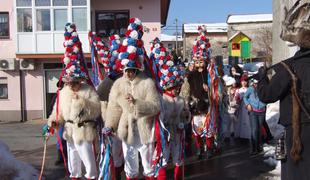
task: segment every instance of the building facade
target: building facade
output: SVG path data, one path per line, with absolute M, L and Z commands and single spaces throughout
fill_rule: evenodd
M 224 57 L 224 60 L 227 56 L 227 24 L 225 23 L 204 23 L 194 24 L 188 23 L 190 24 L 183 24 L 183 55 L 184 59 L 191 60 L 192 58 L 192 47 L 194 42 L 198 35 L 198 26 L 202 26 L 202 25 L 206 26 L 208 34 L 207 35 L 210 41 L 212 50 L 212 56 L 220 56 Z
M 227 32 L 229 42 L 228 47 L 229 56 L 232 57 L 243 58 L 244 61 L 250 61 L 254 58 L 258 58 L 262 59 L 265 58 L 271 61 L 272 53 L 272 25 L 273 21 L 272 14 L 251 14 L 247 15 L 229 15 L 227 18 L 228 30 L 228 34 Z M 247 40 L 241 41 L 238 43 L 230 41 L 235 37 L 241 34 L 249 39 Z M 237 56 L 234 55 L 233 51 L 241 51 L 248 52 L 246 56 L 242 57 L 242 52 Z M 241 43 L 243 43 L 243 47 L 247 49 L 247 50 L 242 49 Z
M 177 51 L 176 50 L 180 53 L 177 55 L 182 56 L 183 54 L 182 55 L 183 50 L 183 38 L 181 36 L 177 36 L 177 37 L 173 35 L 164 34 L 160 34 L 160 39 L 164 46 L 170 54 L 172 54 Z
M 129 1 L 115 0 L 9 0 L 0 0 L 0 85 L 0 121 L 14 121 L 46 118 L 51 110 L 56 91 L 56 86 L 62 67 L 61 59 L 64 53 L 63 42 L 64 25 L 68 22 L 75 22 L 78 34 L 83 46 L 83 50 L 86 60 L 90 58 L 88 38 L 87 35 L 89 30 L 95 31 L 103 36 L 107 36 L 116 33 L 121 35 L 125 33 L 130 17 L 139 17 L 143 23 L 144 29 L 144 34 L 143 38 L 146 50 L 149 51 L 150 47 L 149 42 L 160 35 L 161 27 L 165 25 L 171 0 L 133 0 Z M 2 33 L 5 38 L 1 38 Z

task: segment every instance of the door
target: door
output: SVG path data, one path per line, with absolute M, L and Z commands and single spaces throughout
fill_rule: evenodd
M 250 41 L 241 41 L 241 57 L 242 59 L 246 59 L 250 58 Z

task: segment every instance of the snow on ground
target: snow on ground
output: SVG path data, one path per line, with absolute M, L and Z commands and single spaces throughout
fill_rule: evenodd
M 282 125 L 278 124 L 279 116 L 279 101 L 272 103 L 267 105 L 266 118 L 266 120 L 268 124 L 272 134 L 276 140 L 277 139 L 278 139 L 284 131 L 284 127 Z
M 279 101 L 268 105 L 267 104 L 266 119 L 272 134 L 275 140 L 279 139 L 284 131 L 284 127 L 282 125 L 278 124 L 279 116 Z M 264 144 L 264 148 L 263 146 L 264 152 L 264 163 L 265 163 L 276 168 L 272 171 L 268 172 L 268 179 L 272 180 L 276 180 L 280 179 L 281 171 L 281 162 L 276 160 L 275 157 L 275 144 L 272 145 Z
M 0 175 L 1 179 L 6 180 L 37 180 L 38 178 L 39 172 L 33 167 L 27 164 L 16 159 L 11 153 L 8 146 L 4 143 L 5 142 L 0 141 Z

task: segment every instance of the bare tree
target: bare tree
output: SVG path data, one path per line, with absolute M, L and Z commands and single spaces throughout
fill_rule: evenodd
M 257 38 L 254 39 L 256 39 L 255 46 L 253 44 L 253 53 L 256 54 L 258 55 L 256 56 L 263 58 L 264 60 L 267 64 L 271 64 L 272 62 L 272 29 L 267 27 L 263 27 L 259 29 L 256 34 Z

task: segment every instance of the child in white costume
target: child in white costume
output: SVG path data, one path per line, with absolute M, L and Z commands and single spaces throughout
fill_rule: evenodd
M 170 154 L 172 155 L 173 165 L 175 166 L 174 175 L 174 179 L 177 180 L 182 179 L 183 169 L 184 152 L 185 135 L 184 128 L 184 124 L 189 122 L 189 111 L 186 105 L 184 98 L 179 96 L 180 91 L 183 80 L 183 72 L 177 67 L 171 59 L 162 43 L 160 43 L 159 39 L 155 38 L 152 43 L 150 59 L 156 64 L 157 70 L 157 77 L 158 75 L 160 89 L 163 91 L 160 118 L 164 123 L 166 128 L 170 134 L 170 141 L 168 147 L 165 148 L 163 153 L 164 157 L 162 167 L 159 171 L 157 177 L 158 180 L 166 180 L 166 167 L 170 158 Z
M 63 136 L 67 143 L 68 167 L 70 174 L 70 179 L 75 180 L 82 178 L 82 163 L 84 164 L 86 171 L 85 177 L 89 180 L 97 178 L 97 170 L 94 152 L 93 151 L 93 141 L 96 135 L 95 122 L 95 118 L 100 115 L 100 103 L 99 98 L 94 88 L 87 84 L 82 82 L 87 79 L 87 69 L 81 65 L 83 64 L 79 58 L 78 60 L 78 55 L 81 45 L 78 38 L 75 25 L 69 23 L 66 25 L 65 42 L 66 50 L 64 60 L 65 67 L 63 77 L 65 84 L 64 88 L 59 93 L 59 101 L 55 103 L 53 111 L 48 120 L 48 124 L 50 127 L 55 126 L 58 118 L 59 123 L 64 123 L 64 131 Z

